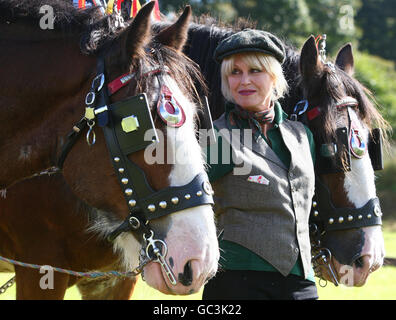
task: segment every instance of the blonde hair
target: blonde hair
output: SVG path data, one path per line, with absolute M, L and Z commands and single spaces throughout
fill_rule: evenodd
M 287 93 L 288 89 L 288 85 L 284 76 L 281 64 L 279 63 L 277 59 L 270 55 L 258 52 L 247 52 L 239 55 L 243 62 L 247 64 L 250 68 L 254 68 L 266 71 L 270 75 L 274 82 L 274 87 L 271 99 L 271 101 L 275 101 L 283 97 Z M 231 55 L 231 56 L 224 58 L 221 65 L 221 89 L 222 93 L 226 100 L 234 102 L 228 82 L 228 77 L 231 73 L 234 68 L 234 60 L 236 55 Z

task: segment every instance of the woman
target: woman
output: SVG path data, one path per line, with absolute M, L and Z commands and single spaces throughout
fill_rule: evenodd
M 269 32 L 247 29 L 228 37 L 219 44 L 215 52 L 215 59 L 221 64 L 222 92 L 227 101 L 224 114 L 213 123 L 218 134 L 217 143 L 206 150 L 210 177 L 215 193 L 215 206 L 219 229 L 223 231 L 220 243 L 222 251 L 221 270 L 205 287 L 202 299 L 317 299 L 317 294 L 311 262 L 308 221 L 314 189 L 314 170 L 313 165 L 314 147 L 312 135 L 308 128 L 298 122 L 289 121 L 277 100 L 287 92 L 287 85 L 281 67 L 286 53 L 281 41 Z

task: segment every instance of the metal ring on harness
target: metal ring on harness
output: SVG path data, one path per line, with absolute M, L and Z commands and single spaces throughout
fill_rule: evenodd
M 155 140 L 159 141 L 146 94 L 142 93 L 114 103 L 109 103 L 109 95 L 114 93 L 135 77 L 128 77 L 124 83 L 120 83 L 124 76 L 118 78 L 105 86 L 105 62 L 103 56 L 98 58 L 97 63 L 98 76 L 93 79 L 91 89 L 86 98 L 87 106 L 85 112 L 85 116 L 82 121 L 87 124 L 89 128 L 86 137 L 87 142 L 91 147 L 97 139 L 93 128 L 97 122 L 103 131 L 112 164 L 118 181 L 122 189 L 130 214 L 119 226 L 108 235 L 108 240 L 113 241 L 123 232 L 133 232 L 139 236 L 152 234 L 145 238 L 147 245 L 145 249 L 147 258 L 151 258 L 152 254 L 156 256 L 155 261 L 160 264 L 172 284 L 176 285 L 176 279 L 166 261 L 167 246 L 163 240 L 153 239 L 153 232 L 148 221 L 185 209 L 203 205 L 214 205 L 212 193 L 207 193 L 203 187 L 209 184 L 207 176 L 205 171 L 198 173 L 191 182 L 183 186 L 172 186 L 156 191 L 150 186 L 143 170 L 129 159 L 129 155 L 145 148 L 154 141 L 144 139 L 145 132 L 150 129 L 156 136 Z M 62 164 L 81 131 L 74 131 L 72 143 L 67 143 L 67 148 L 63 149 L 60 158 Z M 148 76 L 155 75 L 161 80 L 160 74 L 170 72 L 161 62 L 161 67 L 150 70 L 144 74 Z M 186 193 L 197 196 L 185 197 Z M 163 207 L 163 203 L 170 204 Z
M 86 141 L 89 146 L 93 146 L 96 142 L 96 135 L 93 129 L 94 125 L 95 125 L 95 121 L 91 120 L 88 120 L 87 123 L 89 127 L 86 137 Z

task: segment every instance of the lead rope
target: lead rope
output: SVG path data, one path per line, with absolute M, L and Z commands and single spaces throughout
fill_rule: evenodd
M 133 278 L 137 276 L 142 273 L 144 266 L 146 265 L 154 259 L 146 255 L 146 251 L 142 247 L 139 258 L 140 264 L 134 270 L 126 272 L 113 271 L 101 272 L 79 272 L 71 270 L 45 265 L 41 265 L 26 263 L 19 261 L 7 258 L 0 256 L 0 260 L 14 265 L 36 269 L 40 269 L 43 267 L 49 267 L 58 272 L 67 274 L 78 277 L 95 278 L 108 277 L 116 277 Z M 15 282 L 15 276 L 7 281 L 4 285 L 0 287 L 0 294 L 5 293 Z

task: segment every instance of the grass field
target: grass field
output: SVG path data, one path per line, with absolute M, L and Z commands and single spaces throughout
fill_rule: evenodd
M 351 288 L 343 286 L 336 287 L 330 283 L 324 288 L 318 287 L 320 300 L 396 300 L 396 267 L 386 266 L 372 274 L 364 287 L 358 288 Z M 179 300 L 183 299 L 192 300 L 200 300 L 203 292 L 188 296 L 176 296 L 164 295 L 149 287 L 139 278 L 133 297 L 134 300 Z M 396 258 L 396 223 L 384 222 L 384 237 L 387 256 Z M 74 287 L 68 289 L 66 294 L 65 299 L 70 300 L 79 300 L 80 296 L 78 290 Z M 11 300 L 15 299 L 15 285 L 4 294 L 0 295 L 0 300 Z M 0 286 L 14 275 L 12 274 L 0 274 Z

